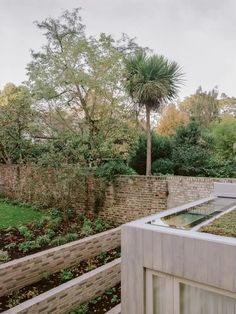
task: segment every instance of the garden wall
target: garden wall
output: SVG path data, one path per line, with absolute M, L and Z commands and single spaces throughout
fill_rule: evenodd
M 50 169 L 1 165 L 0 168 L 0 193 L 8 197 L 31 203 L 37 203 L 46 207 L 56 207 L 65 205 L 65 200 L 69 198 L 68 205 L 78 210 L 92 210 L 99 211 L 99 215 L 109 221 L 119 223 L 123 223 L 155 213 L 166 209 L 167 203 L 166 194 L 167 196 L 167 184 L 164 177 L 150 176 L 120 176 L 116 178 L 115 182 L 109 185 L 102 181 L 91 176 L 76 176 L 68 169 L 55 170 Z M 73 180 L 65 179 L 73 174 Z
M 120 282 L 120 269 L 121 259 L 117 259 L 109 263 L 81 276 L 48 291 L 7 311 L 3 312 L 6 314 L 37 314 L 42 313 L 65 314 L 75 307 L 92 299 L 104 293 L 108 289 L 114 286 Z
M 99 212 L 99 216 L 108 220 L 123 223 L 156 213 L 166 209 L 167 205 L 167 182 L 163 177 L 149 176 L 120 176 L 116 178 L 115 183 L 107 188 L 106 195 L 106 200 L 104 204 L 104 208 Z
M 90 176 L 73 175 L 73 180 L 66 180 L 67 176 L 71 175 L 71 169 L 61 169 L 56 171 L 52 169 L 0 165 L 0 193 L 11 198 L 39 204 L 48 207 L 56 207 L 62 205 L 64 200 L 70 199 L 69 205 L 79 211 L 90 210 L 99 212 L 100 217 L 112 222 L 123 223 L 153 214 L 163 210 L 200 199 L 208 196 L 213 190 L 213 182 L 236 182 L 236 179 L 209 178 L 199 177 L 169 176 L 164 177 L 152 176 L 120 176 L 111 184 L 107 184 L 101 180 Z
M 214 186 L 214 182 L 221 182 L 236 183 L 236 179 L 222 178 L 217 178 L 197 177 L 175 176 L 167 176 L 166 178 L 168 186 L 167 208 L 171 208 L 180 205 L 188 203 L 202 198 L 208 197 L 213 191 Z
M 120 228 L 110 230 L 79 240 L 34 254 L 8 262 L 0 265 L 0 276 L 1 280 L 0 289 L 0 296 L 7 294 L 13 290 L 18 289 L 35 282 L 41 279 L 42 273 L 45 272 L 53 273 L 65 268 L 75 265 L 86 259 L 96 256 L 103 252 L 116 248 L 120 246 Z

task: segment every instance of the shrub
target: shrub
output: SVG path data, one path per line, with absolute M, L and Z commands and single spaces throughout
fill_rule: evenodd
M 154 131 L 152 134 L 152 149 L 151 156 L 153 161 L 157 160 L 158 159 L 163 159 L 170 158 L 170 157 L 172 153 L 173 145 L 173 141 L 171 138 L 163 136 L 159 136 Z M 144 134 L 140 136 L 135 152 L 132 154 L 129 162 L 129 166 L 133 168 L 138 174 L 144 175 L 146 172 L 146 134 Z
M 158 159 L 154 161 L 152 165 L 152 174 L 173 174 L 174 172 L 174 163 L 169 159 Z
M 103 165 L 99 166 L 96 170 L 96 176 L 101 177 L 108 181 L 109 182 L 114 180 L 116 175 L 133 175 L 137 173 L 131 168 L 126 165 L 123 161 L 119 159 L 114 159 L 116 160 L 112 160 Z

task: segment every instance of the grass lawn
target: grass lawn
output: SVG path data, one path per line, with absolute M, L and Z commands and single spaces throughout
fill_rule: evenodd
M 9 203 L 2 201 L 0 201 L 0 229 L 17 226 L 34 221 L 41 218 L 44 214 L 29 207 L 25 206 L 13 205 Z
M 225 214 L 208 225 L 205 226 L 200 229 L 200 231 L 218 235 L 233 237 L 236 237 L 236 207 L 234 210 L 230 212 Z

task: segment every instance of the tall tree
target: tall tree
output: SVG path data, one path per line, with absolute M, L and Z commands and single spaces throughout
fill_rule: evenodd
M 204 91 L 203 91 L 201 87 L 199 87 L 196 92 L 196 93 L 186 98 L 180 105 L 180 109 L 188 114 L 190 118 L 192 118 L 199 123 L 201 127 L 206 128 L 208 128 L 211 122 L 215 120 L 219 115 L 219 110 L 220 104 L 218 98 L 218 92 L 217 88 L 215 88 L 208 92 Z
M 139 51 L 134 55 L 127 58 L 125 62 L 126 68 L 126 84 L 127 90 L 133 101 L 141 107 L 144 107 L 146 112 L 146 122 L 147 144 L 147 150 L 146 175 L 151 175 L 151 126 L 150 119 L 152 110 L 159 110 L 162 105 L 169 101 L 173 100 L 176 96 L 181 83 L 183 74 L 179 65 L 175 62 L 168 61 L 164 56 L 154 55 L 149 56 L 143 51 Z
M 81 137 L 83 141 L 82 145 L 87 147 L 86 159 L 88 164 L 94 164 L 102 158 L 110 158 L 115 154 L 121 154 L 126 155 L 135 137 L 134 132 L 129 130 L 128 125 L 133 123 L 132 113 L 127 106 L 127 98 L 124 92 L 122 83 L 123 77 L 123 58 L 138 46 L 125 35 L 117 42 L 110 36 L 102 34 L 97 38 L 90 36 L 86 36 L 85 27 L 81 20 L 79 8 L 71 12 L 67 11 L 58 19 L 49 18 L 36 25 L 43 30 L 47 40 L 46 44 L 39 53 L 32 52 L 32 61 L 28 66 L 29 84 L 37 104 L 37 108 L 50 109 L 60 112 L 65 109 L 68 115 L 73 117 L 73 123 L 66 125 L 71 132 Z
M 188 115 L 184 112 L 179 110 L 176 106 L 175 104 L 168 104 L 164 109 L 157 127 L 157 132 L 162 135 L 167 136 L 174 136 L 176 133 L 176 129 L 181 125 L 185 125 L 188 123 L 189 119 Z
M 7 163 L 7 164 L 24 162 L 26 156 L 29 152 L 32 138 L 31 135 L 32 129 L 33 111 L 31 107 L 31 99 L 30 94 L 28 90 L 25 86 L 18 86 L 18 87 L 11 83 L 8 83 L 3 89 L 0 93 L 0 162 Z

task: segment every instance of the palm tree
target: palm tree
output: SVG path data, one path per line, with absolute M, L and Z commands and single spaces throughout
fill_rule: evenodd
M 126 87 L 129 94 L 132 98 L 134 102 L 140 106 L 145 108 L 146 112 L 146 122 L 147 144 L 146 174 L 147 175 L 151 175 L 151 136 L 150 115 L 152 110 L 158 111 L 161 105 L 174 99 L 177 95 L 177 93 L 182 82 L 183 73 L 179 65 L 175 62 L 168 61 L 164 56 L 154 55 L 149 56 L 143 51 L 139 52 L 134 55 L 129 57 L 125 60 L 126 74 Z

